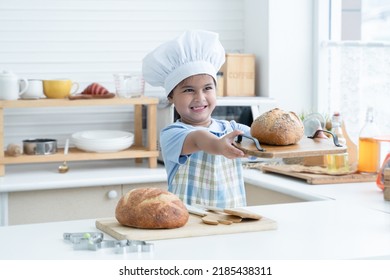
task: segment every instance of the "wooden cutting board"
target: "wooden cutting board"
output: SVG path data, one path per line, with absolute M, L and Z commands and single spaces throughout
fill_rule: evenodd
M 139 229 L 120 225 L 115 218 L 99 219 L 95 222 L 97 228 L 107 234 L 118 240 L 122 240 L 126 239 L 133 240 L 144 240 L 142 241 L 168 239 L 193 237 L 237 233 L 263 231 L 266 230 L 273 230 L 277 228 L 277 223 L 270 219 L 264 217 L 259 220 L 245 220 L 239 223 L 234 223 L 230 225 L 218 224 L 220 225 L 209 225 L 205 224 L 201 221 L 201 217 L 195 215 L 191 215 L 186 225 L 180 228 L 172 229 Z
M 363 182 L 376 182 L 376 174 L 363 174 L 357 173 L 342 175 L 336 175 L 316 174 L 297 172 L 290 171 L 288 165 L 265 165 L 260 168 L 264 172 L 271 172 L 289 176 L 305 180 L 310 184 L 335 184 L 340 183 Z
M 285 146 L 273 146 L 269 145 L 261 144 L 261 147 L 267 149 L 264 152 L 258 151 L 253 141 L 244 137 L 241 143 L 233 143 L 236 147 L 242 150 L 248 155 L 255 156 L 261 158 L 286 158 L 297 157 L 316 156 L 330 154 L 344 153 L 347 151 L 347 147 L 336 147 L 331 139 L 322 139 L 318 138 L 314 139 L 310 139 L 305 137 L 300 140 L 297 144 Z

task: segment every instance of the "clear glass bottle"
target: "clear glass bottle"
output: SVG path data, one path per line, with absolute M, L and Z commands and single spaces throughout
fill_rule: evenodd
M 374 111 L 372 107 L 368 107 L 366 113 L 366 118 L 365 123 L 360 132 L 359 137 L 359 143 L 358 171 L 364 173 L 378 173 L 380 166 L 380 145 L 379 141 L 374 138 L 379 135 L 379 131 L 374 121 Z
M 328 171 L 334 172 L 338 172 L 342 171 L 346 172 L 349 171 L 348 154 L 349 153 L 343 153 L 339 154 L 328 154 L 327 157 L 327 165 Z M 347 142 L 343 134 L 343 131 L 341 125 L 342 121 L 340 113 L 336 112 L 335 112 L 332 117 L 332 122 L 331 120 L 332 125 L 331 132 L 337 136 L 338 137 L 338 141 L 342 146 L 346 146 L 346 142 Z

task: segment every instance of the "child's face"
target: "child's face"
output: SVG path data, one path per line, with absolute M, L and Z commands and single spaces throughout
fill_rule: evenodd
M 216 89 L 214 80 L 210 75 L 204 74 L 198 74 L 190 77 L 184 80 L 175 87 L 170 97 L 168 97 L 170 102 L 173 103 L 177 111 L 181 118 L 181 121 L 187 124 L 198 126 L 210 126 L 211 115 L 216 105 Z

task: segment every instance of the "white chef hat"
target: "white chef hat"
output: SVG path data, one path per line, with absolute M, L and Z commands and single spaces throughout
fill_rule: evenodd
M 210 74 L 216 81 L 216 75 L 225 60 L 225 51 L 219 40 L 219 35 L 213 32 L 201 30 L 192 30 L 185 32 L 175 39 L 164 43 L 148 54 L 143 60 L 143 74 L 145 81 L 154 86 L 164 86 L 167 95 L 173 90 L 175 86 L 188 77 L 199 74 Z

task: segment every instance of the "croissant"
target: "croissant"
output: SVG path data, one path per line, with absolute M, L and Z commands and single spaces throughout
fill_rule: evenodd
M 84 89 L 84 91 L 80 94 L 97 95 L 105 95 L 110 93 L 106 88 L 97 83 L 92 83 Z

